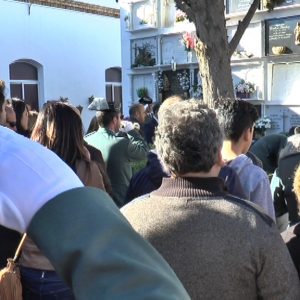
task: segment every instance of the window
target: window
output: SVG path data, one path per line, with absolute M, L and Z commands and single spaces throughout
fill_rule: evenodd
M 25 62 L 17 62 L 10 64 L 9 68 L 10 80 L 10 95 L 12 98 L 15 97 L 22 99 L 31 106 L 31 109 L 38 111 L 39 107 L 38 102 L 38 69 L 33 65 L 29 63 Z
M 105 74 L 105 79 L 106 83 L 105 87 L 106 91 L 106 97 L 107 101 L 112 102 L 113 102 L 121 107 L 122 107 L 122 85 L 121 80 L 122 82 L 121 68 L 117 67 L 113 68 L 106 69 Z

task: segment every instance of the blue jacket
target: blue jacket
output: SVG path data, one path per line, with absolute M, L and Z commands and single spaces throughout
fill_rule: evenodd
M 157 189 L 161 186 L 163 176 L 164 177 L 168 177 L 170 176 L 167 172 L 163 167 L 155 151 L 150 151 L 148 155 L 148 161 L 146 166 L 132 177 L 127 193 L 126 199 L 126 203 L 142 195 L 147 194 Z M 225 186 L 228 192 L 233 195 L 247 200 L 246 194 L 243 190 L 239 179 L 236 173 L 232 168 L 228 166 L 224 166 L 219 173 L 219 177 L 224 180 Z

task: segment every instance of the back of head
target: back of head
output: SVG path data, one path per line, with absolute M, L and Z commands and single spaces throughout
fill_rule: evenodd
M 190 172 L 208 172 L 218 160 L 218 152 L 221 148 L 223 137 L 215 112 L 207 107 L 202 105 L 197 100 L 189 100 L 185 101 L 180 101 L 163 110 L 160 114 L 160 122 L 157 128 L 155 144 L 158 154 L 166 167 L 172 173 L 176 175 L 183 175 Z
M 174 104 L 179 103 L 177 102 L 183 101 L 183 98 L 181 96 L 177 95 L 173 96 L 172 96 L 164 100 L 163 102 L 160 106 L 158 112 L 158 117 L 159 119 L 161 114 L 162 116 L 164 109 L 168 109 L 169 108 Z
M 142 110 L 144 110 L 144 108 L 143 104 L 137 103 L 138 104 L 133 104 L 131 107 L 130 105 L 129 112 L 130 119 L 134 119 L 136 117 L 136 113 L 137 114 Z
M 116 116 L 117 118 L 120 113 L 116 111 L 99 111 L 97 114 L 97 118 L 99 126 L 102 127 L 107 128 L 113 120 Z
M 86 159 L 86 150 L 84 149 L 83 132 L 83 125 L 80 116 L 77 111 L 69 104 L 57 101 L 48 101 L 39 114 L 34 128 L 32 133 L 31 138 L 45 146 L 54 152 L 71 167 L 74 167 L 77 159 Z
M 26 110 L 28 111 L 25 101 L 18 98 L 12 98 L 11 101 L 12 105 L 16 115 L 16 124 L 17 132 L 22 134 L 26 135 L 28 128 L 23 128 L 22 122 L 22 118 L 25 111 Z M 28 127 L 28 124 L 27 125 Z
M 258 118 L 258 114 L 255 106 L 250 103 L 243 100 L 227 99 L 218 104 L 217 110 L 218 114 L 218 118 L 220 123 L 221 128 L 224 130 L 225 139 L 230 140 L 234 142 L 238 141 L 245 130 L 249 128 L 252 128 L 255 122 Z
M 5 87 L 5 82 L 2 80 L 0 80 L 0 111 L 2 111 L 2 107 L 5 101 L 5 97 L 4 93 Z
M 300 152 L 300 135 L 296 134 L 298 135 L 293 135 L 289 137 L 285 146 L 281 151 L 279 155 L 279 159 L 280 159 L 287 156 L 288 155 Z

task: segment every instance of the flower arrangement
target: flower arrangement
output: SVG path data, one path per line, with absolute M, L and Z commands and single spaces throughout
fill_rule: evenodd
M 252 83 L 248 81 L 242 80 L 235 86 L 235 91 L 238 93 L 247 93 L 247 94 L 255 92 L 255 85 Z
M 185 21 L 186 19 L 187 21 L 187 17 L 186 13 L 185 13 L 182 11 L 178 9 L 176 11 L 175 21 L 176 23 Z
M 254 127 L 256 129 L 264 130 L 272 128 L 271 127 L 271 119 L 269 117 L 265 116 L 260 118 L 255 122 Z
M 157 74 L 155 82 L 156 82 L 157 86 L 159 92 L 163 92 L 164 90 L 164 82 L 163 73 L 162 71 L 158 71 Z
M 195 41 L 195 37 L 192 33 L 186 32 L 182 35 L 181 43 L 184 45 L 186 51 L 190 51 L 194 49 L 195 47 L 196 42 Z
M 178 72 L 177 75 L 177 77 L 179 81 L 179 83 L 183 91 L 188 91 L 190 87 L 190 78 L 189 74 L 187 70 L 183 70 L 182 72 Z
M 197 83 L 199 84 L 194 84 L 193 87 L 193 97 L 197 99 L 199 99 L 203 97 L 203 91 L 201 83 Z

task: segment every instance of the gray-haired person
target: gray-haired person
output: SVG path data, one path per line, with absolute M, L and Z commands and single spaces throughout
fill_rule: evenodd
M 299 299 L 300 295 L 298 277 L 288 252 L 272 219 L 252 203 L 230 195 L 225 191 L 223 180 L 217 177 L 223 162 L 221 152 L 223 137 L 215 112 L 195 101 L 191 100 L 177 103 L 163 110 L 156 133 L 155 144 L 159 157 L 172 175 L 171 178 L 164 178 L 161 187 L 148 195 L 139 198 L 120 209 L 136 231 L 148 240 L 162 255 L 168 262 L 184 285 L 192 299 Z

